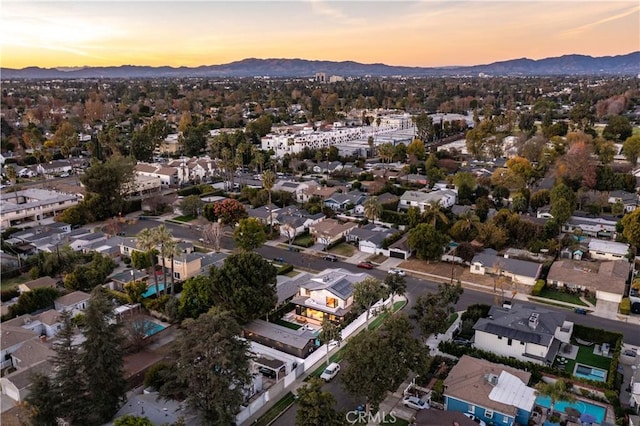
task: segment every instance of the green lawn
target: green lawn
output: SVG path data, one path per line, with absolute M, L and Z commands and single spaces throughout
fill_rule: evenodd
M 292 405 L 295 401 L 295 397 L 292 392 L 289 392 L 281 399 L 270 409 L 253 424 L 259 426 L 266 426 L 272 423 L 278 416 Z
M 334 247 L 329 250 L 330 253 L 338 255 L 347 257 L 351 257 L 357 249 L 355 247 L 349 244 L 345 243 L 341 243 Z
M 457 320 L 458 316 L 459 316 L 457 312 L 455 313 L 454 313 L 448 318 L 447 323 L 447 331 L 451 325 Z
M 1 283 L 1 290 L 7 290 L 16 287 L 20 284 L 31 280 L 31 278 L 26 274 L 19 275 L 21 276 L 6 279 L 4 278 L 0 281 Z
M 308 248 L 306 247 L 311 247 L 315 242 L 313 236 L 309 234 L 302 234 L 294 239 L 293 244 L 298 246 Z
M 282 326 L 290 329 L 297 330 L 301 328 L 301 325 L 295 324 L 281 319 L 277 319 L 272 321 L 271 322 Z
M 580 300 L 579 296 L 570 294 L 563 292 L 546 288 L 540 293 L 540 297 L 573 304 L 583 306 L 589 306 Z
M 185 215 L 181 216 L 178 216 L 172 219 L 173 220 L 179 222 L 187 223 L 192 221 L 196 219 L 197 217 L 189 215 Z
M 582 364 L 588 366 L 598 368 L 609 372 L 610 362 L 611 364 L 611 358 L 604 357 L 593 353 L 594 346 L 583 346 L 573 342 L 574 345 L 579 347 L 575 360 L 567 359 L 565 370 L 573 375 L 576 363 Z M 560 353 L 559 356 L 563 356 Z

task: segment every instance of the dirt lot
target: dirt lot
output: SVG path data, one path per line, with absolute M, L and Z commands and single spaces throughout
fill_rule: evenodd
M 402 269 L 436 275 L 444 278 L 443 281 L 450 282 L 452 274 L 452 264 L 440 262 L 434 263 L 428 263 L 424 261 L 416 259 L 411 259 L 405 261 L 398 266 Z M 454 282 L 458 280 L 470 282 L 487 287 L 487 289 L 493 290 L 495 281 L 493 276 L 473 274 L 469 271 L 469 267 L 463 267 L 459 265 L 455 265 L 453 269 L 453 278 Z M 526 291 L 526 286 L 519 286 L 518 291 L 521 292 Z M 511 289 L 511 284 L 509 283 L 509 289 Z

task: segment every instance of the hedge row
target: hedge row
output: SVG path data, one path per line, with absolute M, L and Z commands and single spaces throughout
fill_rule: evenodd
M 278 268 L 277 273 L 279 275 L 283 275 L 293 271 L 294 267 L 292 264 L 285 264 Z
M 631 303 L 630 298 L 626 297 L 627 298 L 623 298 L 619 306 L 620 312 L 622 314 L 626 315 L 630 314 L 631 310 Z
M 542 292 L 545 287 L 546 283 L 544 280 L 537 280 L 535 284 L 532 288 L 531 293 L 532 296 L 539 296 Z

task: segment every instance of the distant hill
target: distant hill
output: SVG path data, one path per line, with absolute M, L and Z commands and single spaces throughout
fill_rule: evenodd
M 431 67 L 417 67 L 391 66 L 379 63 L 373 64 L 366 64 L 350 61 L 339 62 L 296 59 L 261 59 L 251 58 L 226 64 L 194 67 L 157 67 L 124 65 L 111 67 L 55 68 L 47 68 L 31 67 L 20 69 L 0 68 L 0 78 L 5 79 L 72 79 L 95 78 L 158 78 L 203 77 L 249 77 L 262 76 L 275 78 L 280 77 L 310 77 L 319 72 L 346 77 L 379 76 L 430 76 L 477 75 L 481 73 L 489 75 L 499 76 L 590 75 L 636 75 L 640 73 L 640 51 L 623 55 L 599 57 L 580 55 L 571 55 L 535 60 L 524 58 L 473 66 Z

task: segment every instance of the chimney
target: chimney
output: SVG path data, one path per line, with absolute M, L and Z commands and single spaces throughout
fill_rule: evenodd
M 532 313 L 529 318 L 528 324 L 530 328 L 534 329 L 534 331 L 537 327 L 539 323 L 539 314 L 537 313 Z

